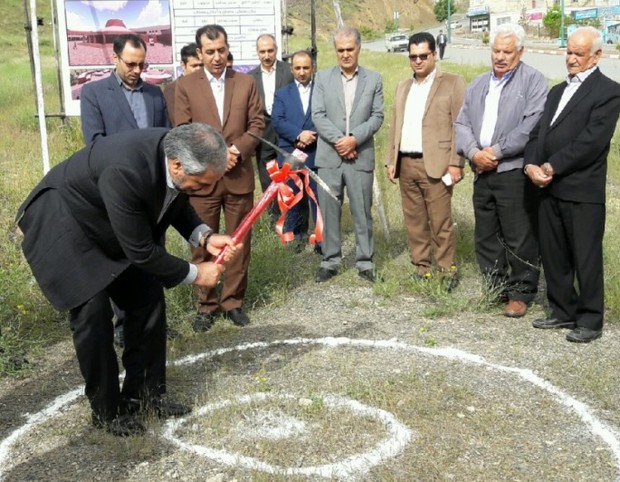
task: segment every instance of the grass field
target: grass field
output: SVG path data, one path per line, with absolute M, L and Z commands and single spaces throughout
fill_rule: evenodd
M 2 173 L 0 180 L 0 313 L 0 377 L 17 376 L 27 372 L 27 360 L 38 357 L 46 347 L 58 340 L 69 337 L 65 314 L 54 310 L 41 294 L 22 256 L 14 231 L 14 216 L 18 206 L 41 177 L 40 144 L 31 76 L 23 30 L 23 14 L 16 1 L 11 0 L 11 8 L 1 7 L 3 34 L 0 44 L 0 74 L 3 79 L 0 97 L 0 166 Z M 377 167 L 377 174 L 390 227 L 390 240 L 385 239 L 376 223 L 377 245 L 376 264 L 385 281 L 376 284 L 375 292 L 389 300 L 411 292 L 426 297 L 429 302 L 428 316 L 433 317 L 466 311 L 489 311 L 489 298 L 482 290 L 474 300 L 457 292 L 447 296 L 438 284 L 403 283 L 410 271 L 406 241 L 403 229 L 398 188 L 387 181 L 383 167 Z M 277 305 L 285 300 L 290 289 L 305 283 L 311 283 L 319 259 L 308 254 L 301 257 L 282 247 L 263 219 L 257 226 L 253 239 L 253 253 L 246 307 Z M 609 160 L 607 233 L 605 243 L 607 321 L 614 322 L 620 313 L 620 231 L 618 191 L 620 150 L 616 134 Z M 455 190 L 454 217 L 458 227 L 458 259 L 463 284 L 478 285 L 479 279 L 473 251 L 473 219 L 471 203 L 471 172 Z M 394 91 L 398 81 L 411 74 L 405 57 L 364 51 L 360 63 L 383 74 L 386 108 L 385 123 L 377 135 L 377 166 L 384 166 L 385 148 Z M 83 145 L 78 118 L 64 122 L 57 118 L 47 120 L 52 164 L 58 163 Z M 181 333 L 191 334 L 190 322 L 194 313 L 192 291 L 188 286 L 167 292 L 170 324 Z M 55 112 L 59 110 L 51 34 L 49 19 L 40 32 L 47 112 Z M 442 63 L 441 69 L 462 74 L 468 81 L 487 68 L 482 66 L 463 67 Z M 335 63 L 332 45 L 319 44 L 319 69 Z M 188 257 L 187 246 L 174 234 L 170 234 L 168 243 L 171 250 L 181 256 Z M 306 40 L 292 37 L 289 50 L 308 46 Z M 344 227 L 351 239 L 351 221 L 345 213 Z M 49 17 L 49 6 L 41 5 L 41 15 Z M 352 279 L 345 276 L 338 282 L 347 283 Z

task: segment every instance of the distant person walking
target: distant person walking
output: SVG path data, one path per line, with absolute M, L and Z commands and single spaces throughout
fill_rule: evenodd
M 445 49 L 448 41 L 447 37 L 443 32 L 443 30 L 440 30 L 438 35 L 436 39 L 436 42 L 439 49 L 439 54 L 440 60 L 442 60 L 444 56 Z

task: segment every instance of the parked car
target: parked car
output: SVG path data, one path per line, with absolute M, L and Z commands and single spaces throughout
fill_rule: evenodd
M 387 52 L 391 52 L 406 51 L 408 48 L 408 37 L 403 34 L 387 34 L 385 39 Z

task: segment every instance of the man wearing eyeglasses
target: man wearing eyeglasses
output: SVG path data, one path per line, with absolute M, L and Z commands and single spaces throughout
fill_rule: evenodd
M 542 73 L 521 61 L 524 50 L 525 32 L 520 25 L 504 23 L 491 31 L 491 52 L 492 70 L 475 78 L 467 88 L 462 109 L 456 121 L 456 140 L 458 152 L 469 160 L 474 176 L 473 202 L 475 221 L 475 250 L 479 266 L 489 289 L 503 302 L 507 302 L 503 314 L 512 318 L 522 318 L 536 295 L 539 276 L 538 245 L 534 230 L 537 194 L 523 173 L 524 152 L 530 133 L 542 115 L 547 92 L 547 83 Z
M 433 253 L 439 275 L 445 280 L 448 291 L 452 290 L 458 281 L 456 267 L 456 245 L 451 212 L 451 202 L 453 186 L 462 180 L 464 160 L 456 151 L 453 124 L 462 106 L 466 85 L 462 76 L 441 72 L 436 66 L 437 55 L 434 37 L 425 31 L 410 36 L 408 48 L 410 65 L 414 77 L 401 81 L 397 86 L 389 135 L 387 171 L 389 179 L 394 183 L 399 178 L 402 206 L 412 263 L 416 270 L 415 279 L 425 280 L 433 276 Z
M 124 34 L 116 37 L 113 41 L 113 60 L 115 64 L 115 71 L 107 78 L 85 84 L 82 89 L 80 99 L 82 130 L 86 144 L 90 144 L 97 138 L 131 130 L 153 127 L 170 127 L 164 95 L 159 87 L 145 83 L 140 76 L 148 66 L 146 59 L 147 46 L 142 38 L 134 34 Z M 123 328 L 124 313 L 114 305 L 116 320 L 116 342 L 121 347 L 124 342 Z
M 114 72 L 107 78 L 85 84 L 82 89 L 80 99 L 82 130 L 85 142 L 89 144 L 99 136 L 106 136 L 128 130 L 156 127 L 170 127 L 165 100 L 161 88 L 145 83 L 140 76 L 147 68 L 146 58 L 147 46 L 142 38 L 134 34 L 125 34 L 116 37 L 113 42 L 113 59 L 115 66 Z

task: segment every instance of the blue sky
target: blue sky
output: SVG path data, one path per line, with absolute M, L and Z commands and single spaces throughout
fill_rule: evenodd
M 108 20 L 112 18 L 121 18 L 128 28 L 133 28 L 165 24 L 170 24 L 169 0 L 115 0 L 111 1 L 103 0 L 86 1 L 82 0 L 65 0 L 65 11 L 68 30 L 99 30 L 103 28 Z

